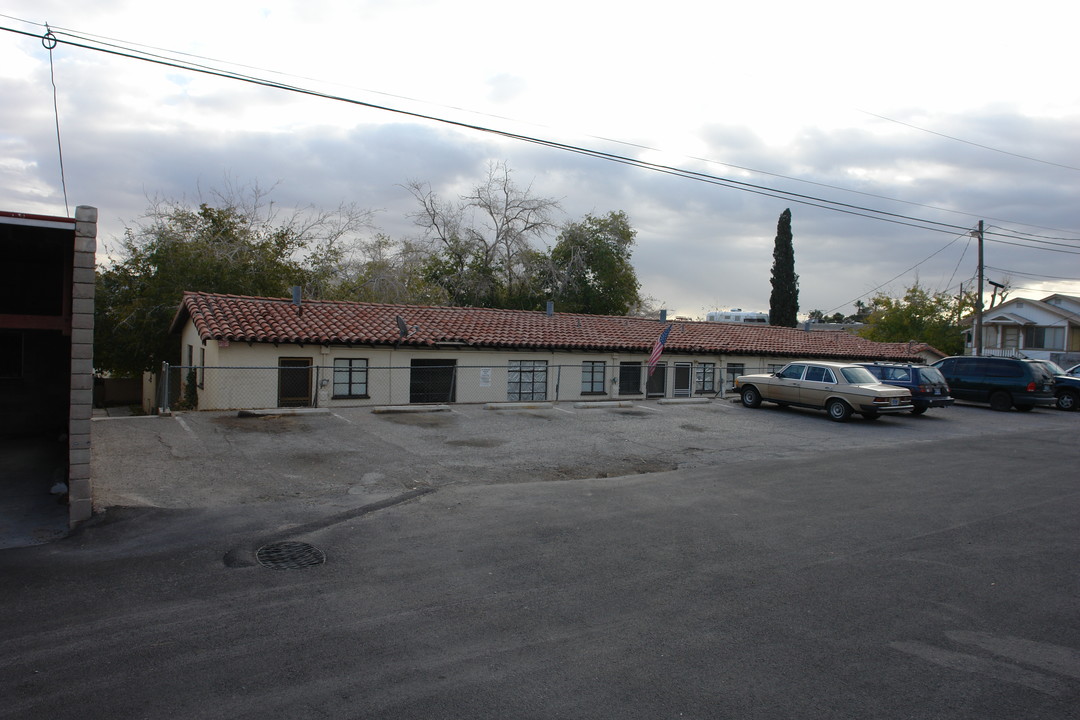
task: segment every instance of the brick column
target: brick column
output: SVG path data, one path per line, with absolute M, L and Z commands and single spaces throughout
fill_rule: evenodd
M 69 523 L 72 527 L 90 517 L 93 511 L 91 479 L 91 423 L 93 399 L 93 343 L 97 221 L 98 209 L 88 206 L 77 206 L 75 216 L 76 222 L 72 287 L 71 380 L 69 426 L 69 468 L 68 475 L 69 497 Z

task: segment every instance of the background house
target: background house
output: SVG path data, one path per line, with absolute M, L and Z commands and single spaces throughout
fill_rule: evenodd
M 1020 298 L 1007 301 L 983 313 L 983 354 L 1052 360 L 1065 368 L 1080 361 L 1080 298 L 1066 295 L 1054 294 L 1039 300 Z M 967 317 L 968 328 L 965 332 L 965 354 L 973 354 L 973 317 Z
M 931 347 L 904 343 L 877 343 L 845 333 L 807 332 L 801 329 L 705 322 L 675 321 L 653 374 L 648 373 L 649 354 L 667 323 L 640 318 L 456 307 L 436 307 L 260 298 L 190 292 L 185 295 L 170 329 L 180 336 L 183 367 L 169 381 L 184 385 L 181 401 L 200 409 L 462 402 L 549 401 L 714 395 L 737 374 L 772 370 L 795 358 L 926 361 L 942 356 Z

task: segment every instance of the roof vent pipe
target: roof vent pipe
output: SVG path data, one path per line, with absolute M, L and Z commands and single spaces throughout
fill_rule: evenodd
M 292 298 L 292 303 L 297 306 L 301 305 L 301 300 L 302 286 L 291 286 Z
M 661 309 L 663 310 L 660 310 L 660 322 L 662 323 L 667 321 L 667 312 L 669 312 L 665 309 Z
M 554 303 L 552 300 L 548 300 L 546 304 L 546 314 L 548 317 L 552 317 L 554 313 Z

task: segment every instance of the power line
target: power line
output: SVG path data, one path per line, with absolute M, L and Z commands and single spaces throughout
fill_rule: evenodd
M 905 122 L 860 109 L 859 111 L 871 116 L 930 134 L 991 151 L 1034 162 L 1071 170 L 1080 171 L 1080 167 L 1076 167 L 1045 160 L 1003 150 L 990 146 L 981 144 L 921 127 Z
M 106 46 L 102 47 L 65 40 L 71 46 L 247 83 L 342 102 L 481 132 L 659 172 L 814 207 L 932 231 L 953 233 L 962 226 L 912 216 L 780 189 L 646 161 L 579 146 L 377 104 L 195 63 L 184 62 L 117 44 L 88 39 L 69 32 L 63 34 Z M 775 177 L 947 212 L 959 212 L 858 191 L 700 158 L 695 159 Z M 31 33 L 4 27 L 0 28 L 10 32 L 37 37 Z M 659 151 L 645 146 L 621 143 L 644 149 Z M 1029 242 L 1041 242 L 1032 238 L 1014 238 Z
M 64 167 L 57 96 L 57 89 L 55 78 L 53 51 L 57 43 L 53 34 L 46 25 L 47 32 L 42 38 L 42 44 L 49 52 L 49 64 L 55 124 L 58 152 L 61 184 L 65 203 L 65 214 L 70 216 L 70 211 L 66 187 L 66 176 Z
M 639 168 L 813 207 L 935 232 L 954 233 L 960 229 L 963 233 L 923 260 L 853 301 L 866 297 L 925 263 L 968 234 L 968 228 L 961 226 L 785 190 L 624 156 L 613 153 L 407 110 L 382 105 L 195 63 L 183 62 L 167 57 L 88 39 L 107 47 L 100 47 L 63 39 L 66 44 L 79 48 L 241 82 L 354 105 L 489 134 Z M 991 242 L 1033 249 L 1070 254 L 1079 254 L 1072 246 L 1049 239 L 1039 239 L 1035 234 L 1018 231 L 1019 236 L 1001 232 L 992 234 L 1020 242 L 986 238 Z M 902 203 L 906 202 L 890 198 L 723 163 L 715 163 L 747 171 Z M 32 33 L 1 27 L 8 32 L 35 37 Z M 906 203 L 931 209 L 957 212 L 914 203 Z M 695 158 L 712 164 L 717 161 Z M 642 149 L 655 150 L 644 146 L 634 145 Z M 1070 238 L 1054 238 L 1058 240 L 1074 240 Z M 71 37 L 78 37 L 71 33 L 63 33 Z
M 991 220 L 997 222 L 1013 222 L 1004 219 L 896 198 L 888 196 L 753 168 L 702 157 L 682 155 L 687 159 L 725 167 L 746 172 L 888 201 L 935 211 Z M 282 76 L 318 82 L 327 82 L 319 79 L 216 58 L 158 47 L 85 32 L 77 32 L 68 28 L 54 28 L 79 39 L 121 49 L 146 48 L 175 56 L 188 57 L 210 62 L 221 63 Z M 501 120 L 525 124 L 551 130 L 550 126 L 489 113 L 482 113 L 466 108 L 430 102 L 408 96 L 352 86 L 342 85 L 370 93 Z M 619 145 L 662 154 L 671 154 L 663 149 L 613 138 L 585 133 L 580 133 L 590 138 Z M 6 17 L 33 25 L 41 24 L 1 14 L 0 17 Z M 1041 229 L 1057 229 L 1022 223 L 1014 223 Z M 167 56 L 150 53 L 143 53 L 152 57 L 167 58 Z
M 1059 280 L 1076 282 L 1080 282 L 1080 278 L 1055 276 L 1049 275 L 1031 273 L 989 266 L 984 266 L 988 269 L 1003 273 L 1018 275 L 1034 278 L 1041 278 L 1055 280 Z
M 942 252 L 962 238 L 966 237 L 971 238 L 970 234 L 966 232 L 958 236 L 936 251 L 919 262 L 900 273 L 889 280 L 849 301 L 826 312 L 826 314 L 832 313 L 843 307 L 851 305 L 865 297 L 866 297 L 912 271 Z
M 965 228 L 958 225 L 900 214 L 779 189 L 619 155 L 612 153 L 416 112 L 373 103 L 229 71 L 149 55 L 94 46 L 63 39 L 64 44 L 83 49 L 238 81 L 267 88 L 284 90 L 308 96 L 331 100 L 480 132 L 551 148 L 575 153 L 751 193 L 834 211 L 932 231 L 951 233 Z M 1 27 L 10 32 L 35 37 L 32 33 Z

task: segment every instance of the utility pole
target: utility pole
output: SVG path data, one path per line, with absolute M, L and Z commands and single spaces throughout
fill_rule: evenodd
M 980 357 L 983 353 L 983 296 L 984 274 L 984 254 L 983 250 L 984 228 L 984 222 L 980 219 L 977 231 L 972 233 L 978 240 L 977 298 L 976 305 L 973 354 Z

